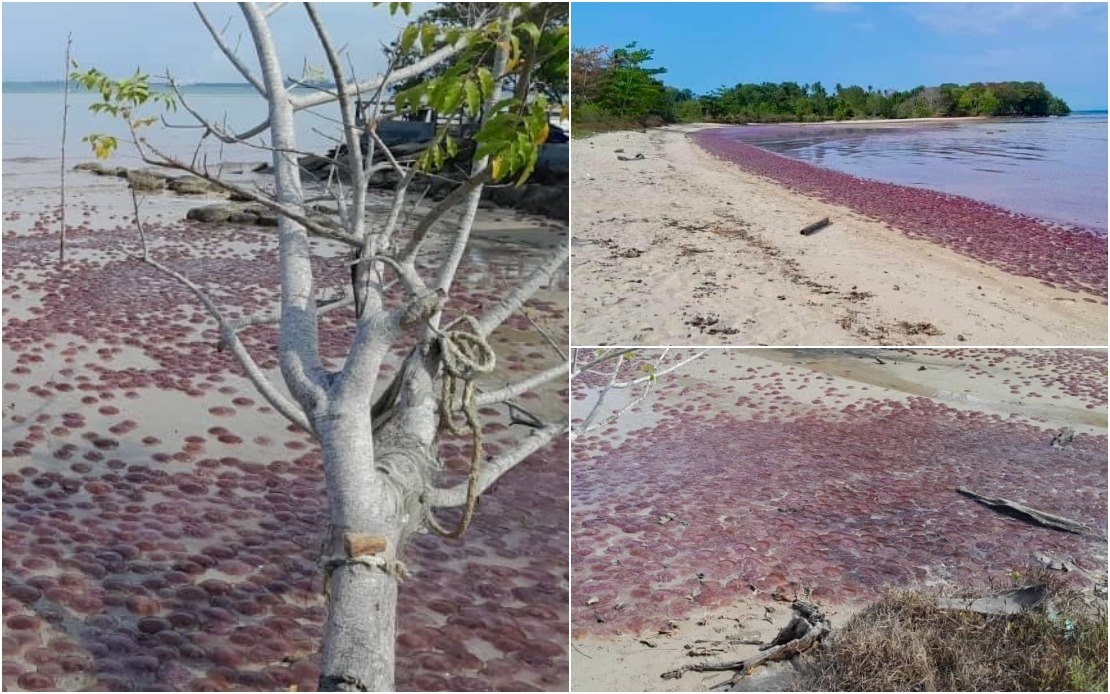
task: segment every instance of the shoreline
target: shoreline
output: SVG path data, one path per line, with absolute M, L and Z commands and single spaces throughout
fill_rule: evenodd
M 690 138 L 710 155 L 736 165 L 750 173 L 770 179 L 792 190 L 837 205 L 842 205 L 897 228 L 909 237 L 920 236 L 981 262 L 992 264 L 1014 275 L 1024 275 L 1072 291 L 1081 291 L 1107 299 L 1107 237 L 1090 228 L 1048 221 L 969 198 L 937 191 L 864 178 L 816 166 L 753 145 L 728 139 L 718 130 L 692 133 Z M 1082 265 L 1076 273 L 1076 253 Z
M 1075 589 L 1096 592 L 1105 582 L 1105 546 L 1099 537 L 1106 521 L 1106 383 L 1098 372 L 1106 350 L 766 350 L 715 350 L 662 380 L 650 397 L 607 428 L 579 438 L 573 446 L 573 535 L 572 676 L 577 686 L 605 684 L 596 690 L 636 689 L 654 680 L 657 689 L 698 687 L 694 674 L 671 686 L 657 676 L 689 660 L 680 645 L 711 634 L 715 619 L 729 619 L 728 632 L 749 631 L 766 640 L 790 615 L 785 603 L 802 595 L 830 609 L 837 624 L 881 595 L 886 586 L 934 588 L 983 585 L 1048 558 L 1071 557 L 1083 571 L 1066 574 Z M 986 490 L 1079 520 L 1097 532 L 1090 536 L 1070 535 L 1016 520 L 967 501 L 954 491 L 959 484 Z M 582 384 L 572 390 L 572 416 L 582 416 L 597 385 Z M 1054 450 L 1048 442 L 1065 425 L 1076 430 L 1073 446 Z M 623 393 L 607 406 L 615 411 L 627 404 Z M 640 640 L 653 640 L 661 647 L 649 650 Z
M 855 209 L 805 194 L 709 154 L 687 136 L 700 130 L 711 136 L 721 129 L 694 126 L 602 134 L 574 141 L 572 279 L 574 344 L 841 345 L 1096 345 L 1104 343 L 1106 331 L 1105 299 L 1096 293 L 1068 291 L 1076 283 L 1065 277 L 1045 287 L 1039 279 L 1018 276 L 919 235 L 912 236 Z M 1072 234 L 1051 237 L 1089 247 L 1081 257 L 1087 275 L 1105 275 L 1105 240 Z M 809 237 L 798 236 L 799 228 L 826 217 L 833 225 Z M 875 194 L 862 180 L 843 178 L 858 197 Z M 1047 262 L 1062 273 L 1070 256 L 1063 251 Z M 744 145 L 756 154 L 782 165 L 784 158 Z M 644 154 L 643 160 L 619 161 L 615 149 L 627 157 Z M 1101 266 L 1090 249 L 1102 242 Z
M 218 351 L 216 326 L 187 290 L 124 256 L 137 246 L 125 181 L 87 175 L 67 176 L 67 265 L 57 266 L 57 171 L 19 177 L 8 170 L 4 195 L 4 446 L 5 690 L 260 690 L 315 689 L 325 613 L 318 551 L 327 516 L 319 446 L 266 405 L 227 350 Z M 398 597 L 397 682 L 400 688 L 427 691 L 477 688 L 566 690 L 567 678 L 567 450 L 565 440 L 548 444 L 498 482 L 498 492 L 486 496 L 463 543 L 421 535 L 410 543 L 404 559 L 412 576 Z M 276 239 L 272 230 L 238 225 L 221 228 L 183 221 L 184 210 L 216 199 L 165 194 L 144 197 L 141 210 L 155 254 L 206 289 L 230 317 L 270 310 L 277 296 Z M 480 210 L 472 244 L 462 262 L 447 310 L 452 316 L 494 304 L 566 230 L 561 225 L 502 210 Z M 524 316 L 516 315 L 490 335 L 499 363 L 482 386 L 495 387 L 554 365 L 558 359 Z M 347 275 L 343 246 L 319 238 L 312 241 L 319 297 L 341 290 Z M 351 338 L 349 311 L 321 316 L 319 342 L 326 365 L 337 369 Z M 566 277 L 535 295 L 532 318 L 557 334 L 567 326 Z M 524 436 L 497 408 L 481 408 L 487 453 L 511 449 Z M 554 381 L 519 396 L 538 417 L 565 417 L 565 383 Z M 260 326 L 243 331 L 244 341 L 265 372 L 280 385 L 271 328 Z M 450 475 L 465 467 L 465 445 L 446 438 L 440 452 Z M 397 344 L 382 367 L 379 389 L 395 373 L 406 350 Z M 371 195 L 368 205 L 373 216 L 389 214 L 389 199 Z M 433 240 L 421 271 L 447 251 Z

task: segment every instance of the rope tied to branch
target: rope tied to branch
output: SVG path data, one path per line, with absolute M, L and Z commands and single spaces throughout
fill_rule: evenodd
M 385 557 L 381 555 L 364 555 L 355 557 L 335 558 L 323 562 L 322 567 L 325 573 L 326 581 L 330 582 L 331 577 L 335 570 L 343 566 L 361 565 L 373 569 L 379 569 L 401 583 L 408 574 L 408 569 L 402 561 Z
M 462 518 L 453 530 L 445 529 L 435 518 L 430 505 L 425 507 L 425 520 L 428 527 L 443 537 L 458 538 L 466 531 L 472 519 L 477 501 L 477 490 L 481 464 L 482 438 L 476 403 L 476 378 L 495 369 L 496 354 L 481 330 L 477 322 L 472 316 L 462 316 L 438 333 L 444 369 L 440 405 L 440 431 L 458 436 L 471 435 L 471 457 L 469 465 L 467 499 Z M 462 412 L 466 425 L 456 426 L 456 412 Z M 461 323 L 469 329 L 452 329 Z

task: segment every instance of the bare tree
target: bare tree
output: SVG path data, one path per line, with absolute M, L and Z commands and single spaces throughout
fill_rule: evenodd
M 483 460 L 477 408 L 501 403 L 516 407 L 515 397 L 546 382 L 567 376 L 568 362 L 489 393 L 478 390 L 475 380 L 492 369 L 496 356 L 488 341 L 491 332 L 519 310 L 534 293 L 564 272 L 568 243 L 564 240 L 496 305 L 444 324 L 444 307 L 465 254 L 484 184 L 511 176 L 522 181 L 532 170 L 548 125 L 543 100 L 503 99 L 501 85 L 527 81 L 538 60 L 521 60 L 521 43 L 538 42 L 546 28 L 517 20 L 527 3 L 491 5 L 468 15 L 464 28 L 412 24 L 400 35 L 385 73 L 361 81 L 347 68 L 313 4 L 305 4 L 306 16 L 326 56 L 331 85 L 294 93 L 281 63 L 268 18 L 286 3 L 263 6 L 240 4 L 258 62 L 256 74 L 197 5 L 195 9 L 223 54 L 269 104 L 267 121 L 235 135 L 200 115 L 175 86 L 176 100 L 203 128 L 205 137 L 260 147 L 253 137 L 268 133 L 274 178 L 273 195 L 217 179 L 195 155 L 190 162 L 162 152 L 137 133 L 155 120 L 137 116 L 148 97 L 143 75 L 117 82 L 92 69 L 78 80 L 106 95 L 100 109 L 124 117 L 143 160 L 198 175 L 276 212 L 281 284 L 280 301 L 274 313 L 230 320 L 204 289 L 157 259 L 135 211 L 143 242 L 141 260 L 177 279 L 206 307 L 219 326 L 223 344 L 236 356 L 247 376 L 276 411 L 315 436 L 322 448 L 330 521 L 321 557 L 328 607 L 319 687 L 330 691 L 384 691 L 393 689 L 396 598 L 405 569 L 401 553 L 408 537 L 429 530 L 448 537 L 460 537 L 473 517 L 477 498 L 501 476 L 566 430 L 568 423 L 533 420 L 530 434 L 491 460 Z M 457 187 L 413 224 L 405 225 L 409 189 L 457 152 L 458 143 L 442 131 L 418 160 L 395 157 L 376 131 L 381 123 L 424 105 L 442 113 L 465 112 L 477 122 L 477 146 Z M 326 189 L 338 208 L 339 225 L 326 224 L 307 212 L 293 122 L 298 112 L 337 103 L 342 134 Z M 350 286 L 346 297 L 318 306 L 309 239 L 313 236 L 344 244 L 350 251 Z M 323 312 L 353 305 L 354 334 L 341 369 L 329 369 L 318 347 L 318 321 Z M 289 396 L 269 380 L 240 339 L 239 330 L 266 322 L 279 325 L 279 368 Z M 444 486 L 438 440 L 447 434 L 469 434 L 473 444 L 467 480 Z M 366 200 L 369 178 L 384 169 L 398 178 L 386 220 L 367 218 Z M 389 350 L 414 329 L 420 337 L 377 400 L 371 396 Z M 446 236 L 447 255 L 432 272 L 417 270 L 443 217 L 462 206 L 458 219 Z M 397 95 L 398 112 L 387 114 L 380 104 L 391 86 L 447 64 L 451 69 Z M 437 509 L 462 507 L 461 521 L 447 529 L 436 518 Z M 460 60 L 466 54 L 493 52 L 492 69 Z M 104 155 L 117 144 L 104 136 L 90 136 L 94 149 Z M 422 52 L 403 68 L 395 68 L 401 53 Z M 405 297 L 398 302 L 388 290 L 399 282 Z M 366 98 L 371 109 L 367 117 L 356 113 Z
M 663 349 L 653 361 L 639 352 L 634 352 L 625 348 L 577 349 L 572 351 L 571 379 L 575 381 L 590 379 L 598 384 L 594 402 L 582 420 L 570 428 L 571 441 L 616 421 L 631 409 L 645 400 L 659 378 L 677 370 L 701 357 L 706 351 L 697 352 L 683 359 L 676 358 L 671 364 L 666 363 L 670 348 Z M 614 391 L 633 390 L 640 385 L 639 393 L 622 406 L 607 411 L 605 406 L 609 395 Z M 639 364 L 638 375 L 635 369 L 629 374 L 628 369 L 634 362 Z

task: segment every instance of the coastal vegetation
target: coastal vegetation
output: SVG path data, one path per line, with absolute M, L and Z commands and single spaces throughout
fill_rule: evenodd
M 1015 586 L 1034 585 L 1048 594 L 1040 604 L 1016 614 L 988 614 L 972 609 L 943 608 L 934 594 L 917 590 L 892 590 L 849 620 L 814 661 L 802 664 L 805 691 L 1107 691 L 1107 616 L 1104 608 L 1092 608 L 1054 572 L 1036 568 L 1027 575 L 1013 574 Z M 991 591 L 971 591 L 969 599 L 990 600 Z
M 720 87 L 704 95 L 665 84 L 659 77 L 667 72 L 665 67 L 646 67 L 654 53 L 633 43 L 621 48 L 575 48 L 572 55 L 571 77 L 576 130 L 594 131 L 671 122 L 767 123 L 975 116 L 1036 116 L 1067 115 L 1071 108 L 1039 82 L 976 82 L 964 85 L 947 83 L 936 86 L 920 86 L 905 91 L 836 83 L 830 88 L 820 82 L 745 83 Z
M 330 36 L 314 5 L 305 4 L 305 25 L 317 38 L 328 65 L 318 70 L 333 86 L 298 93 L 289 88 L 271 18 L 285 3 L 263 7 L 244 2 L 240 7 L 258 69 L 249 66 L 197 4 L 196 10 L 219 50 L 268 104 L 268 118 L 249 131 L 237 134 L 199 114 L 170 79 L 172 93 L 155 91 L 143 72 L 118 80 L 90 67 L 71 78 L 102 97 L 91 109 L 123 120 L 144 163 L 182 171 L 261 206 L 275 216 L 280 291 L 267 310 L 242 318 L 226 303 L 226 289 L 187 276 L 164 251 L 155 231 L 140 221 L 138 198 L 132 197 L 141 253 L 134 257 L 136 272 L 153 270 L 177 284 L 183 299 L 202 303 L 219 332 L 219 349 L 229 351 L 268 405 L 318 442 L 328 503 L 327 530 L 318 556 L 327 607 L 317 685 L 321 691 L 389 691 L 394 688 L 398 587 L 407 574 L 403 550 L 416 536 L 430 533 L 454 540 L 467 532 L 479 500 L 504 474 L 568 431 L 565 417 L 548 420 L 527 412 L 515 399 L 567 376 L 566 355 L 553 337 L 548 340 L 560 363 L 539 373 L 480 390 L 477 379 L 490 378 L 496 363 L 494 331 L 520 316 L 536 291 L 558 281 L 568 256 L 565 238 L 548 251 L 496 300 L 475 306 L 462 300 L 462 274 L 484 186 L 500 182 L 520 185 L 531 175 L 549 131 L 546 92 L 566 91 L 550 83 L 566 72 L 568 30 L 563 6 L 501 2 L 445 9 L 455 13 L 410 23 L 387 51 L 388 67 L 381 75 L 362 79 Z M 273 192 L 223 179 L 203 161 L 187 161 L 162 151 L 153 143 L 162 108 L 189 112 L 205 134 L 228 144 L 248 142 L 272 158 Z M 329 105 L 339 146 L 328 156 L 336 171 L 314 200 L 307 195 L 294 120 Z M 441 129 L 419 152 L 386 146 L 379 126 L 427 110 L 469 119 L 474 145 L 463 159 L 463 144 Z M 529 426 L 510 448 L 496 449 L 484 437 L 478 409 L 505 410 Z M 261 325 L 276 326 L 273 345 L 282 384 L 273 381 L 242 331 Z M 414 201 L 450 160 L 466 172 L 451 192 L 422 211 Z M 384 171 L 397 175 L 386 215 L 371 216 L 367 190 L 371 176 Z M 325 354 L 321 335 L 335 320 L 343 321 L 348 336 L 340 359 Z M 97 132 L 85 138 L 100 159 L 128 141 Z M 322 243 L 344 252 L 338 275 L 322 272 Z M 326 224 L 313 214 L 312 202 L 333 203 L 339 222 Z M 318 290 L 339 281 L 342 295 L 324 301 Z M 391 3 L 388 11 L 409 13 L 411 3 Z M 405 355 L 399 368 L 388 364 L 389 353 Z M 543 89 L 529 90 L 538 76 L 549 84 Z

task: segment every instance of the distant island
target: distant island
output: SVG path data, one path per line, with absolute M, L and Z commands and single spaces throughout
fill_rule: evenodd
M 667 122 L 772 123 L 841 121 L 859 119 L 893 119 L 982 116 L 999 117 L 1035 117 L 1068 115 L 1072 109 L 1038 81 L 976 82 L 964 85 L 948 83 L 937 86 L 920 86 L 906 91 L 837 84 L 831 90 L 820 83 L 743 83 L 699 95 L 690 90 L 667 85 L 656 76 L 666 73 L 666 68 L 644 68 L 654 52 L 631 44 L 619 49 L 575 49 L 572 61 L 573 116 L 588 129 L 606 129 L 624 124 L 660 124 Z
M 676 110 L 691 110 L 695 102 L 704 119 L 721 122 L 818 122 L 827 120 L 924 118 L 931 117 L 1008 116 L 1034 117 L 1070 114 L 1071 110 L 1063 100 L 1051 94 L 1042 83 L 1010 81 L 961 85 L 949 83 L 930 87 L 920 86 L 908 91 L 878 90 L 869 87 L 835 85 L 835 90 L 830 94 L 820 82 L 799 85 L 795 82 L 751 84 L 741 84 L 697 97 L 687 90 L 680 92 Z

